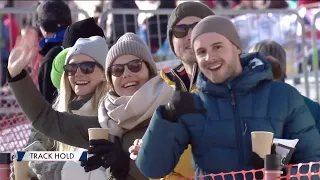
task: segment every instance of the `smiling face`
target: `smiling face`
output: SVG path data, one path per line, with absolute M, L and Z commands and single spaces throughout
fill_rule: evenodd
M 189 29 L 188 33 L 184 37 L 178 38 L 173 35 L 172 37 L 172 41 L 175 53 L 177 56 L 179 58 L 184 62 L 188 64 L 192 64 L 196 62 L 196 60 L 194 52 L 191 47 L 190 41 L 191 35 L 191 30 L 193 29 Z M 184 18 L 177 23 L 174 28 L 178 30 L 180 29 L 183 30 L 186 25 L 191 25 L 200 21 L 201 19 L 198 17 L 193 16 L 189 16 Z
M 228 79 L 236 76 L 242 72 L 242 68 L 240 62 L 239 56 L 242 51 L 234 45 L 226 38 L 218 33 L 211 32 L 202 34 L 195 39 L 194 44 L 194 49 L 196 56 L 197 61 L 199 65 L 200 70 L 212 83 L 219 84 L 224 82 Z
M 112 84 L 115 92 L 120 96 L 131 96 L 141 87 L 149 80 L 150 76 L 149 70 L 145 62 L 142 61 L 142 60 L 135 56 L 131 55 L 122 55 L 117 58 L 111 66 L 110 68 Z
M 97 85 L 105 79 L 104 71 L 103 70 L 100 66 L 96 65 L 93 66 L 94 70 L 92 72 L 88 73 L 90 71 L 87 71 L 87 73 L 82 71 L 81 68 L 78 67 L 75 74 L 71 76 L 68 76 L 68 79 L 71 86 L 76 95 L 81 97 L 87 95 L 91 93 L 96 89 Z M 89 65 L 96 61 L 87 55 L 80 54 L 78 55 L 73 55 L 70 60 L 68 64 L 78 64 L 82 63 L 83 64 L 88 64 L 83 66 L 83 68 L 90 68 Z M 85 63 L 88 62 L 90 63 Z

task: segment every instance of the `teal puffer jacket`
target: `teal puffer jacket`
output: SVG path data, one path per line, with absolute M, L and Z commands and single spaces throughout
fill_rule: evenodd
M 196 107 L 207 109 L 206 113 L 200 114 L 186 114 L 180 117 L 178 123 L 173 123 L 163 119 L 161 112 L 162 106 L 157 109 L 143 138 L 143 143 L 138 156 L 136 163 L 142 173 L 151 178 L 157 178 L 162 177 L 171 172 L 179 160 L 180 156 L 190 143 L 192 147 L 194 161 L 197 176 L 206 174 L 246 170 L 251 170 L 253 167 L 250 160 L 250 156 L 252 151 L 251 138 L 251 132 L 256 131 L 266 131 L 273 132 L 275 138 L 292 139 L 299 139 L 296 149 L 291 162 L 295 163 L 315 161 L 320 161 L 320 136 L 318 131 L 315 126 L 315 122 L 308 109 L 301 94 L 294 88 L 283 82 L 276 82 L 272 80 L 272 73 L 270 64 L 258 53 L 241 55 L 241 61 L 243 72 L 239 76 L 223 84 L 218 85 L 211 83 L 201 72 L 198 77 L 197 84 L 199 91 L 193 95 Z
M 305 104 L 306 104 L 310 111 L 316 123 L 316 126 L 319 132 L 320 132 L 320 106 L 318 102 L 313 101 L 310 99 L 306 97 L 304 97 Z

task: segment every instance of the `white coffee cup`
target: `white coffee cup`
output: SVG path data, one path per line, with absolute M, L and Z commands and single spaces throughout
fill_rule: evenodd
M 271 154 L 271 148 L 272 146 L 274 133 L 270 132 L 262 131 L 253 131 L 255 132 L 251 132 L 252 147 L 252 151 L 259 155 L 262 158 L 266 158 L 264 157 L 268 154 Z
M 14 167 L 14 170 L 15 180 L 30 180 L 31 178 L 29 173 L 30 169 L 28 163 L 30 162 L 26 161 L 18 161 L 14 159 L 13 163 Z
M 88 130 L 89 136 L 89 140 L 98 139 L 104 139 L 108 140 L 108 137 L 109 133 L 108 129 L 104 128 L 89 128 Z

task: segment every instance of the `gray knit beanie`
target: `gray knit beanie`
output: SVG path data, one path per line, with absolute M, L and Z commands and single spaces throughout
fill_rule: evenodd
M 84 54 L 92 58 L 98 63 L 105 69 L 105 61 L 108 51 L 108 46 L 105 39 L 99 36 L 93 36 L 89 38 L 80 38 L 76 41 L 75 45 L 71 48 L 70 49 L 67 54 L 65 63 L 67 64 L 73 55 L 80 54 Z
M 193 16 L 201 18 L 201 19 L 211 15 L 214 15 L 213 11 L 206 5 L 202 3 L 189 1 L 190 2 L 185 2 L 178 5 L 172 12 L 169 18 L 167 26 L 167 39 L 168 37 L 170 47 L 174 54 L 175 54 L 174 48 L 172 42 L 172 27 L 176 25 L 178 22 L 186 17 L 191 16 Z
M 201 20 L 194 28 L 191 34 L 191 44 L 193 48 L 193 45 L 195 40 L 199 35 L 211 32 L 214 32 L 219 34 L 225 37 L 229 40 L 242 51 L 241 41 L 238 33 L 235 26 L 234 25 L 228 18 L 222 16 L 214 15 L 213 16 L 209 16 Z
M 109 78 L 110 77 L 109 72 L 110 67 L 119 56 L 126 55 L 133 55 L 137 57 L 142 59 L 146 64 L 147 62 L 150 72 L 150 76 L 155 76 L 157 73 L 157 68 L 155 62 L 149 49 L 142 39 L 135 34 L 129 32 L 120 37 L 116 43 L 111 47 L 107 55 L 105 66 L 106 76 L 109 82 L 111 82 Z

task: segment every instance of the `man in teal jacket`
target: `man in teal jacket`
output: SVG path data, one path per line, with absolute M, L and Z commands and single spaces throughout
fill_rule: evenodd
M 195 166 L 197 176 L 225 172 L 248 170 L 255 168 L 251 161 L 252 148 L 251 141 L 251 131 L 264 131 L 273 132 L 275 138 L 290 139 L 299 139 L 296 150 L 290 162 L 295 163 L 320 161 L 320 135 L 316 128 L 315 123 L 302 97 L 296 89 L 282 82 L 274 81 L 270 64 L 258 53 L 240 55 L 242 50 L 239 36 L 233 24 L 229 19 L 217 15 L 206 17 L 198 23 L 192 31 L 191 40 L 192 47 L 195 52 L 200 71 L 197 82 L 198 92 L 191 94 L 186 92 L 176 91 L 172 99 L 168 104 L 157 109 L 143 138 L 143 143 L 136 161 L 137 166 L 143 174 L 151 178 L 160 178 L 172 171 L 184 150 L 191 144 Z M 246 179 L 252 179 L 252 174 L 246 174 Z M 225 179 L 233 179 L 230 175 Z M 235 179 L 242 179 L 241 175 Z
M 275 58 L 275 61 L 279 61 L 278 65 L 272 65 L 273 73 L 275 81 L 276 80 L 285 81 L 286 73 L 286 53 L 283 47 L 278 43 L 274 41 L 270 40 L 263 40 L 254 45 L 251 49 L 250 52 L 259 52 L 264 56 L 271 56 Z M 313 101 L 307 97 L 304 96 L 304 99 L 305 103 L 309 109 L 313 117 L 316 122 L 316 126 L 319 132 L 320 132 L 320 106 L 318 102 Z M 280 67 L 276 67 L 274 66 L 279 66 Z

